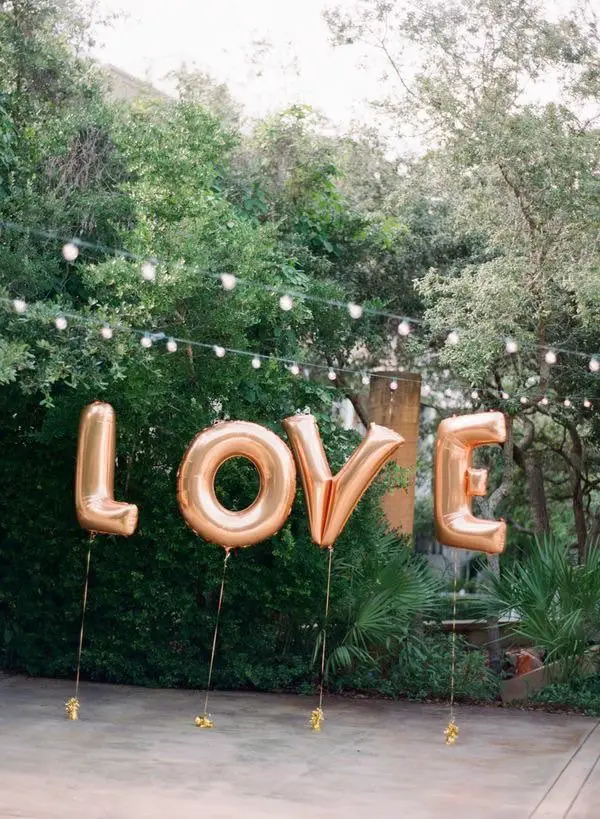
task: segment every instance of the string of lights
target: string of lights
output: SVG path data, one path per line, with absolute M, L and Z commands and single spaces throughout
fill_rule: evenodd
M 279 307 L 287 312 L 293 309 L 296 302 L 310 302 L 345 310 L 352 319 L 357 320 L 365 316 L 372 316 L 396 321 L 398 335 L 405 338 L 424 323 L 421 319 L 382 310 L 366 305 L 325 298 L 279 285 L 271 285 L 237 276 L 233 273 L 218 273 L 195 266 L 191 266 L 195 272 L 207 278 L 218 280 L 225 291 L 233 291 L 238 286 L 258 289 L 279 296 Z M 156 281 L 159 267 L 170 263 L 166 260 L 140 255 L 125 249 L 120 249 L 78 238 L 68 238 L 55 231 L 29 226 L 6 220 L 0 220 L 0 228 L 52 240 L 62 244 L 61 251 L 64 259 L 69 263 L 76 261 L 82 250 L 88 250 L 139 263 L 141 280 L 151 283 Z M 507 355 L 516 355 L 523 349 L 536 350 L 543 354 L 545 362 L 551 366 L 557 364 L 559 355 L 574 356 L 587 360 L 590 371 L 595 373 L 600 372 L 600 354 L 591 354 L 560 345 L 541 345 L 528 340 L 518 341 L 513 338 L 499 338 Z M 460 334 L 455 330 L 449 330 L 445 343 L 454 347 L 460 343 Z
M 365 387 L 369 386 L 372 379 L 382 379 L 389 383 L 390 392 L 396 391 L 402 382 L 414 383 L 414 376 L 402 375 L 402 369 L 396 374 L 374 370 L 335 366 L 312 361 L 305 361 L 243 349 L 230 347 L 214 342 L 207 342 L 170 335 L 162 331 L 138 329 L 116 322 L 108 323 L 88 315 L 67 311 L 54 311 L 46 305 L 34 304 L 30 306 L 22 299 L 0 298 L 0 303 L 18 315 L 53 323 L 57 331 L 62 332 L 68 330 L 70 322 L 87 326 L 97 332 L 102 340 L 110 342 L 118 331 L 138 337 L 141 347 L 148 349 L 162 345 L 169 355 L 181 349 L 192 347 L 213 353 L 220 360 L 231 354 L 249 359 L 252 369 L 259 370 L 264 363 L 275 363 L 284 367 L 293 376 L 301 376 L 309 380 L 313 373 L 326 373 L 328 380 L 334 384 L 340 376 L 355 378 Z M 493 398 L 497 403 L 506 405 L 517 402 L 525 408 L 537 405 L 544 410 L 551 406 L 572 410 L 581 405 L 586 410 L 592 409 L 592 402 L 586 395 L 563 397 L 546 393 L 542 395 L 530 394 L 526 391 L 510 392 L 488 388 L 484 390 L 472 390 L 468 399 L 462 389 L 447 387 L 443 389 L 422 382 L 421 394 L 424 399 L 440 393 L 440 408 L 454 407 L 458 409 L 457 403 L 462 397 L 464 408 L 471 408 L 473 404 L 484 406 L 490 402 L 486 397 Z

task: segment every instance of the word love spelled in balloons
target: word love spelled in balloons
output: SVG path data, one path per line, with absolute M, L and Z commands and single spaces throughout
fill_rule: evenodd
M 194 438 L 183 457 L 177 477 L 178 504 L 186 523 L 200 536 L 227 549 L 249 546 L 272 536 L 282 527 L 290 513 L 296 486 L 296 467 L 290 448 L 274 433 L 258 424 L 241 421 L 218 422 L 201 432 Z M 392 455 L 405 441 L 400 434 L 372 423 L 364 439 L 336 476 L 332 476 L 315 419 L 312 415 L 296 415 L 283 421 L 299 470 L 306 497 L 311 535 L 316 544 L 325 548 L 333 545 L 363 494 Z M 435 510 L 438 538 L 448 545 L 493 552 L 503 550 L 506 526 L 503 522 L 479 520 L 472 515 L 471 498 L 485 492 L 486 471 L 472 469 L 472 455 L 474 447 L 505 440 L 504 419 L 502 413 L 480 413 L 442 421 L 438 434 L 436 462 Z M 135 531 L 138 515 L 137 506 L 114 500 L 114 478 L 116 423 L 114 409 L 107 403 L 95 402 L 84 409 L 80 421 L 75 489 L 77 518 L 81 526 L 93 532 L 129 536 Z M 227 510 L 219 501 L 215 492 L 215 481 L 218 470 L 228 459 L 243 456 L 253 463 L 259 475 L 260 486 L 256 499 L 248 508 L 240 511 Z

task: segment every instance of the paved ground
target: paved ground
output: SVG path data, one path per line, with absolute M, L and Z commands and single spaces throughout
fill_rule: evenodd
M 457 746 L 445 747 L 442 734 L 448 716 L 444 707 L 333 699 L 326 702 L 324 732 L 317 736 L 306 728 L 313 698 L 247 694 L 211 694 L 211 710 L 217 726 L 211 732 L 193 727 L 193 719 L 203 703 L 198 693 L 85 684 L 81 687 L 81 721 L 69 723 L 63 715 L 63 701 L 72 694 L 72 686 L 64 682 L 11 677 L 0 679 L 0 818 L 42 819 L 312 819 L 423 819 L 433 817 L 465 819 L 556 819 L 599 819 L 600 807 L 600 722 L 583 717 L 521 712 L 491 708 L 459 708 L 458 720 L 461 732 Z

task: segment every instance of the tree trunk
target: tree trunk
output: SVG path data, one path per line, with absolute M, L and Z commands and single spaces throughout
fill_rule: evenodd
M 576 533 L 579 563 L 583 564 L 586 560 L 587 536 L 587 528 L 585 511 L 584 507 L 582 474 L 584 466 L 584 452 L 582 440 L 575 426 L 570 424 L 568 428 L 572 445 L 571 453 L 569 458 L 571 477 L 572 506 Z
M 500 642 L 500 630 L 497 618 L 490 618 L 487 622 L 488 652 L 490 668 L 496 675 L 500 676 L 502 669 L 502 654 Z M 492 573 L 498 578 L 500 574 L 500 564 L 498 555 L 488 555 L 488 565 Z
M 523 453 L 523 466 L 526 478 L 527 487 L 534 532 L 539 535 L 547 534 L 550 530 L 546 499 L 546 494 L 539 452 L 532 450 Z

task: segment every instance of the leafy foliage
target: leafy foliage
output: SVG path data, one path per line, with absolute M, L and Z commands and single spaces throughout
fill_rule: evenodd
M 598 636 L 600 620 L 600 549 L 594 548 L 589 552 L 586 564 L 579 565 L 574 561 L 569 549 L 552 538 L 537 541 L 527 558 L 504 569 L 499 577 L 491 573 L 487 577 L 487 603 L 490 613 L 496 616 L 513 612 L 520 618 L 515 630 L 546 651 L 546 661 L 568 660 L 567 671 L 575 672 L 578 665 L 572 661 L 583 654 Z

